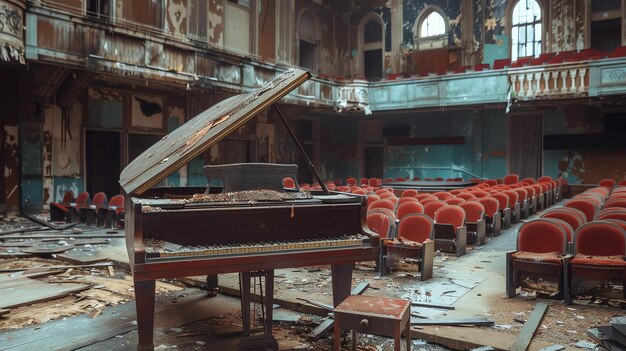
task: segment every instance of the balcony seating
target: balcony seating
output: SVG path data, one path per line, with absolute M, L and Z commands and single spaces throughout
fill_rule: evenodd
M 494 60 L 493 69 L 496 70 L 502 69 L 510 67 L 511 63 L 511 60 L 509 59 L 496 59 L 498 60 Z
M 447 205 L 440 208 L 435 212 L 434 223 L 434 232 L 435 250 L 454 254 L 458 257 L 466 254 L 467 230 L 465 226 L 465 211 L 461 207 L 454 205 Z
M 483 64 L 476 64 L 473 69 L 473 70 L 477 72 L 481 71 L 488 70 L 490 69 L 490 65 L 487 63 Z
M 517 251 L 506 253 L 506 294 L 508 298 L 515 297 L 517 288 L 533 290 L 542 295 L 559 299 L 567 295 L 568 285 L 566 270 L 569 259 L 567 255 L 567 238 L 565 230 L 558 224 L 548 219 L 535 219 L 523 224 L 518 230 L 517 239 Z
M 520 57 L 515 61 L 511 63 L 510 68 L 517 68 L 530 65 L 531 60 L 535 59 L 534 58 L 534 56 L 527 56 L 525 57 Z
M 586 224 L 577 229 L 574 235 L 574 257 L 571 261 L 570 273 L 571 277 L 571 294 L 566 297 L 566 304 L 570 304 L 575 296 L 585 294 L 590 294 L 595 297 L 600 296 L 604 290 L 617 282 L 622 285 L 621 298 L 626 298 L 625 282 L 626 278 L 626 262 L 624 258 L 626 254 L 626 231 L 617 224 L 605 221 L 595 221 Z
M 398 268 L 402 261 L 417 262 L 419 268 L 421 280 L 426 280 L 432 278 L 434 253 L 434 242 L 432 241 L 434 224 L 431 218 L 423 214 L 412 214 L 404 217 L 399 221 L 397 239 L 391 240 L 386 242 L 386 251 L 384 260 L 386 268 Z

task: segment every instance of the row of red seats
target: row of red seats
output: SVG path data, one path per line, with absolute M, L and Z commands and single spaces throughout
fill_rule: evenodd
M 516 251 L 507 253 L 507 282 L 506 290 L 508 298 L 515 296 L 518 288 L 533 290 L 545 296 L 564 300 L 566 304 L 572 303 L 574 297 L 581 295 L 591 295 L 595 297 L 606 287 L 618 283 L 622 289 L 622 293 L 626 298 L 626 260 L 626 221 L 615 219 L 596 219 L 581 225 L 572 233 L 572 243 L 568 245 L 568 232 L 558 220 L 547 218 L 539 218 L 523 224 L 518 231 Z
M 62 201 L 58 202 L 52 202 L 50 205 L 50 221 L 63 221 L 72 223 L 79 222 L 94 225 L 119 228 L 123 227 L 124 219 L 124 207 L 125 199 L 123 195 L 114 195 L 109 202 L 104 192 L 97 192 L 91 200 L 89 192 L 83 191 L 75 198 L 74 193 L 70 190 L 64 194 Z

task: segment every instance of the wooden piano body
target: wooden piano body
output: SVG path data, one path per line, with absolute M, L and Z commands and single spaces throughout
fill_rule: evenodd
M 193 194 L 212 194 L 215 188 L 156 188 L 156 184 L 240 126 L 259 112 L 268 107 L 309 77 L 308 71 L 290 70 L 258 90 L 226 100 L 192 119 L 147 150 L 124 169 L 119 181 L 126 192 L 126 242 L 134 278 L 139 340 L 137 348 L 141 350 L 153 350 L 155 279 L 239 272 L 242 292 L 243 334 L 249 335 L 250 272 L 258 272 L 265 277 L 266 334 L 271 334 L 273 279 L 273 269 L 318 265 L 331 265 L 333 300 L 335 307 L 350 294 L 353 262 L 376 260 L 379 254 L 378 236 L 366 228 L 366 202 L 363 196 L 330 192 L 324 188 L 321 192 L 309 194 L 298 190 L 290 193 L 282 189 L 282 178 L 287 175 L 295 177 L 296 165 L 243 164 L 205 168 L 206 175 L 217 174 L 223 183 L 222 193 L 257 188 L 286 193 L 285 199 L 271 200 L 194 201 Z

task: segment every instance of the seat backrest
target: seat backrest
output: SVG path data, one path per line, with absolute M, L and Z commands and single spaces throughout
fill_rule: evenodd
M 600 209 L 597 205 L 587 199 L 572 199 L 565 202 L 564 205 L 565 207 L 569 207 L 577 209 L 581 211 L 585 214 L 586 221 L 588 222 L 592 221 L 596 213 Z
M 75 204 L 90 204 L 91 200 L 90 201 L 90 196 L 88 192 L 81 192 L 77 197 L 75 202 L 77 203 Z
M 489 196 L 489 193 L 485 191 L 481 190 L 474 190 L 476 191 L 472 191 L 472 193 L 475 197 L 479 198 L 483 198 L 484 197 Z
M 526 183 L 530 185 L 535 184 L 536 182 L 534 178 L 525 178 L 520 181 L 522 183 Z
M 599 182 L 599 186 L 608 188 L 610 191 L 614 186 L 615 188 L 616 181 L 613 179 L 604 179 Z
M 608 201 L 604 204 L 603 208 L 626 208 L 626 198 L 616 198 Z
M 454 228 L 458 228 L 463 226 L 465 222 L 465 211 L 460 206 L 454 205 L 447 205 L 438 209 L 435 214 L 434 222 L 438 224 L 450 224 L 454 226 Z
M 398 199 L 398 206 L 403 203 L 408 202 L 413 202 L 420 203 L 418 202 L 420 201 L 413 197 L 402 197 Z
M 444 200 L 448 198 L 453 196 L 452 194 L 446 191 L 442 191 L 438 192 L 434 192 L 432 195 L 436 197 L 440 200 Z
M 521 225 L 517 234 L 517 250 L 536 253 L 548 253 L 555 252 L 561 254 L 565 254 L 567 249 L 567 235 L 563 227 L 551 220 L 539 218 L 527 222 Z
M 493 179 L 486 179 L 488 180 L 484 180 L 483 183 L 489 186 L 493 186 L 497 185 L 497 180 Z
M 380 197 L 378 195 L 374 194 L 370 194 L 367 196 L 367 200 L 368 208 L 370 208 L 370 205 L 375 201 L 380 200 Z
M 444 206 L 447 206 L 447 203 L 441 200 L 433 200 L 431 201 L 430 201 L 424 205 L 424 214 L 425 214 L 432 219 L 434 219 L 435 214 L 437 210 Z
M 458 205 L 466 201 L 465 199 L 458 197 L 451 197 L 444 200 L 444 201 L 450 205 Z
M 350 187 L 348 186 L 337 186 L 336 189 L 337 191 L 342 192 L 350 192 Z
M 509 200 L 508 196 L 502 193 L 495 193 L 490 196 L 494 198 L 498 201 L 499 205 L 498 209 L 501 210 L 503 210 L 509 207 Z
M 549 176 L 543 176 L 537 179 L 537 183 L 541 183 L 550 182 L 552 181 L 552 178 Z
M 389 188 L 382 188 L 377 190 L 376 189 L 375 194 L 376 194 L 380 196 L 381 194 L 386 193 L 392 193 Z
M 509 184 L 514 184 L 519 182 L 519 176 L 516 174 L 508 174 L 510 175 L 506 175 L 503 180 L 503 183 L 508 185 Z
M 622 220 L 626 221 L 626 209 L 618 208 L 607 208 L 609 209 L 604 209 L 599 212 L 598 213 L 595 218 L 595 220 L 599 220 L 612 219 Z
M 512 190 L 506 190 L 501 193 L 505 194 L 508 197 L 509 201 L 509 205 L 510 207 L 514 207 L 517 202 L 518 204 L 519 200 L 519 196 L 517 192 Z
M 407 189 L 402 192 L 401 197 L 414 197 L 418 195 L 418 191 L 414 189 Z
M 367 214 L 367 225 L 370 230 L 378 234 L 381 239 L 388 238 L 391 231 L 393 220 L 389 216 L 389 215 L 382 212 L 371 212 Z
M 396 218 L 401 219 L 405 216 L 409 214 L 416 213 L 424 213 L 424 206 L 418 202 L 405 202 L 400 204 L 396 210 Z
M 482 183 L 482 179 L 478 178 L 469 178 L 468 180 L 469 182 L 478 184 Z
M 485 216 L 492 217 L 498 212 L 499 208 L 499 201 L 493 197 L 487 196 L 488 197 L 483 197 L 478 199 L 478 203 L 479 202 L 484 206 L 485 212 Z
M 584 219 L 572 212 L 555 209 L 556 210 L 547 211 L 540 216 L 540 218 L 546 218 L 557 219 L 562 220 L 566 222 L 571 226 L 574 231 L 579 227 L 585 223 Z
M 616 224 L 622 228 L 622 229 L 626 230 L 626 222 L 625 220 L 613 219 L 606 219 L 604 221 Z
M 618 186 L 626 186 L 626 179 L 624 180 L 622 180 L 618 182 Z
M 124 195 L 119 194 L 112 197 L 109 202 L 109 206 L 114 206 L 116 207 L 115 211 L 117 215 L 118 214 L 124 212 L 125 202 L 125 200 Z
M 347 185 L 349 186 L 353 186 L 358 185 L 357 183 L 357 179 L 353 177 L 347 177 L 346 182 Z
M 428 239 L 432 239 L 434 225 L 432 219 L 424 214 L 411 214 L 402 218 L 399 223 L 398 228 L 398 237 L 413 241 L 422 243 Z
M 544 218 L 556 223 L 564 229 L 567 236 L 567 240 L 568 242 L 572 242 L 573 240 L 573 236 L 575 231 L 569 223 L 563 220 L 555 218 Z
M 350 192 L 353 194 L 362 195 L 367 195 L 367 190 L 366 190 L 362 188 L 357 188 L 359 189 L 356 189 Z
M 604 221 L 594 221 L 585 224 L 576 230 L 574 236 L 574 254 L 578 254 L 596 256 L 626 256 L 626 231 L 615 223 Z
M 63 203 L 70 203 L 74 201 L 74 192 L 71 190 L 69 190 L 64 193 L 62 200 Z
M 99 192 L 95 194 L 92 200 L 92 204 L 94 205 L 98 205 L 102 206 L 103 205 L 107 205 L 108 203 L 107 197 L 105 193 L 103 192 Z
M 385 208 L 395 212 L 396 204 L 390 200 L 386 199 L 378 199 L 380 200 L 373 201 L 368 207 L 368 209 L 379 208 Z
M 476 201 L 469 200 L 459 205 L 466 213 L 466 218 L 467 222 L 471 223 L 475 223 L 483 219 L 485 211 L 484 206 L 480 202 Z
M 416 196 L 416 200 L 417 199 L 422 203 L 426 203 L 423 201 L 429 199 L 432 200 L 438 200 L 438 198 L 437 197 L 433 195 L 428 193 L 423 193 L 425 194 L 420 194 Z
M 363 186 L 368 186 L 369 184 L 369 179 L 367 178 L 360 178 L 360 185 Z
M 467 192 L 463 192 L 458 194 L 457 193 L 456 197 L 461 198 L 467 200 L 475 199 L 477 198 L 474 194 Z
M 290 189 L 294 189 L 296 188 L 294 179 L 290 177 L 286 177 L 282 179 L 283 188 Z
M 528 192 L 526 189 L 522 188 L 513 188 L 512 191 L 516 192 L 518 195 L 518 199 L 520 203 L 527 199 L 528 197 Z

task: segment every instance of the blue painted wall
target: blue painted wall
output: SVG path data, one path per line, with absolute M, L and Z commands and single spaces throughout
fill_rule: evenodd
M 358 122 L 356 119 L 328 118 L 322 118 L 320 127 L 321 133 L 321 141 L 320 145 L 321 157 L 321 167 L 317 168 L 320 176 L 327 180 L 331 180 L 338 178 L 345 180 L 349 176 L 356 177 L 359 175 L 358 148 Z

